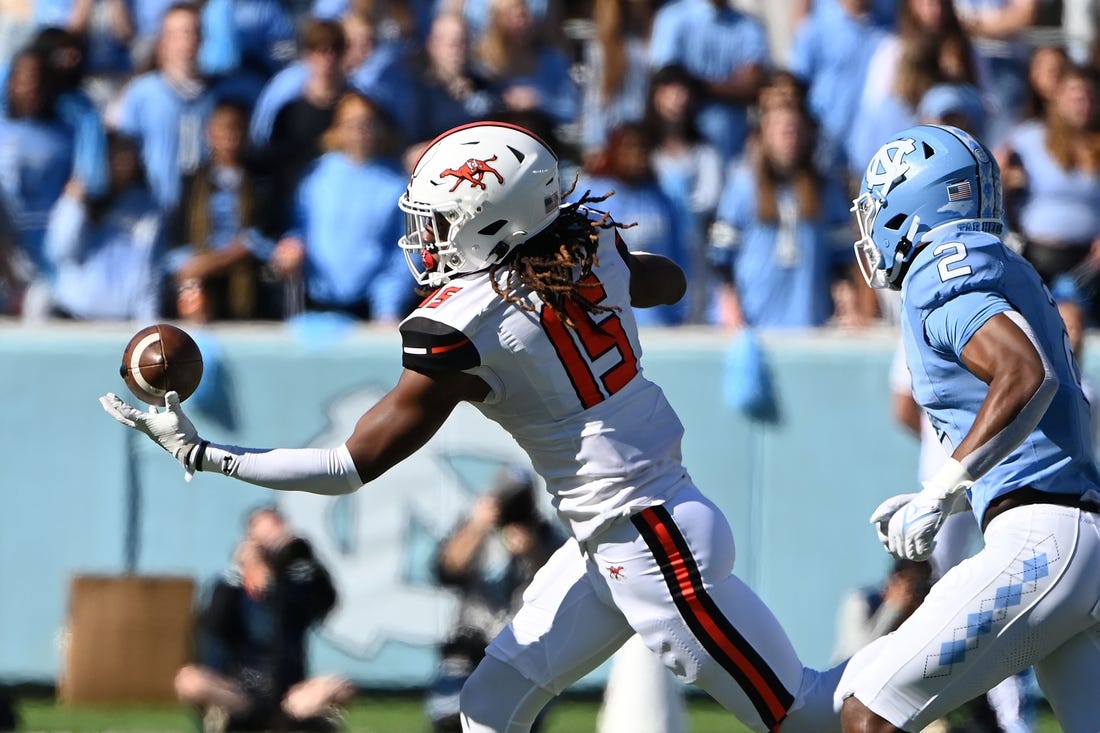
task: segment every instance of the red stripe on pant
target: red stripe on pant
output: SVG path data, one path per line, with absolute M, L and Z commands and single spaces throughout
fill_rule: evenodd
M 745 645 L 752 657 L 760 657 L 734 629 L 726 617 L 711 612 L 706 606 L 716 606 L 703 587 L 694 559 L 682 552 L 673 535 L 680 534 L 664 507 L 651 507 L 635 515 L 636 524 L 639 519 L 652 535 L 646 539 L 664 570 L 672 570 L 672 578 L 666 571 L 666 580 L 686 622 L 696 635 L 705 635 L 700 640 L 704 645 L 716 647 L 739 672 L 749 688 L 742 686 L 771 730 L 778 730 L 778 725 L 786 716 L 792 695 L 780 687 L 778 694 L 766 677 L 776 678 L 765 664 L 763 670 L 757 667 L 739 645 Z M 722 626 L 726 626 L 734 631 L 734 639 Z

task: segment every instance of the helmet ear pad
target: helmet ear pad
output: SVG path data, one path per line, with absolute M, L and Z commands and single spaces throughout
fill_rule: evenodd
M 438 286 L 454 275 L 479 271 L 503 260 L 517 245 L 546 228 L 558 215 L 561 196 L 557 156 L 544 142 L 522 127 L 488 121 L 464 126 L 448 131 L 431 143 L 417 161 L 409 184 L 398 205 L 406 214 L 406 235 L 400 242 L 411 268 L 421 285 Z M 434 270 L 423 270 L 416 266 L 424 259 L 418 254 L 426 249 L 436 255 Z M 421 230 L 430 228 L 432 232 L 446 232 L 446 237 L 422 237 Z

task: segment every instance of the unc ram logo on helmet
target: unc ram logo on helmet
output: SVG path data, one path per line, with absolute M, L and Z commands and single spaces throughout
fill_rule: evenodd
M 987 148 L 966 132 L 950 126 L 920 125 L 903 131 L 881 147 L 869 163 L 853 208 L 861 236 L 855 245 L 856 257 L 870 287 L 899 289 L 907 266 L 920 243 L 931 239 L 936 229 L 949 225 L 965 230 L 984 231 L 999 236 L 1003 230 L 1003 211 L 999 167 Z

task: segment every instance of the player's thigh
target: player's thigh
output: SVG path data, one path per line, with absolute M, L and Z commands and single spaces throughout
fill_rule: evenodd
M 620 611 L 611 604 L 609 598 L 600 596 L 586 571 L 586 560 L 575 540 L 569 539 L 536 574 L 523 596 L 523 604 L 511 622 L 489 645 L 487 654 L 507 664 L 540 687 L 557 694 L 605 661 L 633 632 Z
M 1064 733 L 1095 733 L 1100 722 L 1100 698 L 1094 685 L 1095 680 L 1100 679 L 1100 626 L 1093 627 L 1073 637 L 1035 666 L 1038 681 L 1059 722 Z
M 647 646 L 682 680 L 700 686 L 748 726 L 767 730 L 789 710 L 803 682 L 803 667 L 785 632 L 766 605 L 733 573 L 734 543 L 727 519 L 694 488 L 680 492 L 664 506 L 651 507 L 601 535 L 589 571 L 598 574 L 620 609 Z
M 1078 511 L 1046 504 L 1016 508 L 997 517 L 985 533 L 985 549 L 951 569 L 936 583 L 922 605 L 896 631 L 854 656 L 837 692 L 841 695 L 852 693 L 870 709 L 898 727 L 917 729 L 995 686 L 1006 677 L 1029 666 L 1093 623 L 1090 614 L 1100 593 L 1093 569 L 1100 560 L 1100 546 L 1095 531 L 1079 532 Z

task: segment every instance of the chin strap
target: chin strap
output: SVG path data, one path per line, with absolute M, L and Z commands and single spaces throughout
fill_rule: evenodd
M 919 215 L 914 215 L 910 226 L 907 232 L 899 241 L 895 249 L 895 255 L 892 267 L 887 273 L 887 282 L 892 285 L 897 282 L 903 269 L 908 264 L 909 259 L 915 248 L 914 244 L 921 221 Z

